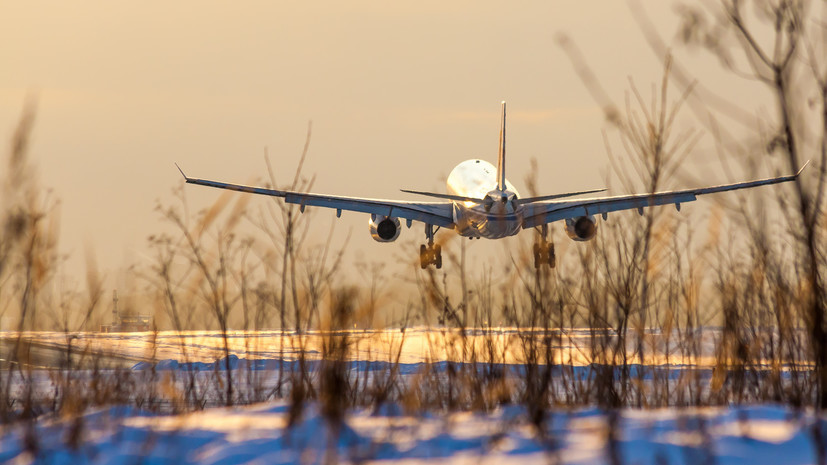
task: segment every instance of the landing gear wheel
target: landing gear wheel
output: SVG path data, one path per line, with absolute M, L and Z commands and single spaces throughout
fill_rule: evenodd
M 539 269 L 541 265 L 540 246 L 540 245 L 536 243 L 533 245 L 534 265 L 535 269 Z
M 556 267 L 556 257 L 554 245 L 553 243 L 549 245 L 548 256 L 548 263 L 551 269 Z
M 434 246 L 434 262 L 437 269 L 441 269 L 442 265 L 441 248 L 442 247 L 438 244 Z
M 441 269 L 442 265 L 441 246 L 437 244 L 438 245 L 420 245 L 420 265 L 422 269 L 426 269 L 429 265 L 434 264 L 437 269 Z

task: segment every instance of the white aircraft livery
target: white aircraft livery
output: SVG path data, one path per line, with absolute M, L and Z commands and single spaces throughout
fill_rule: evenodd
M 546 265 L 554 267 L 556 262 L 553 243 L 548 240 L 548 223 L 564 220 L 566 234 L 575 241 L 588 241 L 595 237 L 597 229 L 596 214 L 605 220 L 609 212 L 636 209 L 641 215 L 645 207 L 674 204 L 679 211 L 682 203 L 694 201 L 700 195 L 748 188 L 797 180 L 806 164 L 794 175 L 702 188 L 641 194 L 570 199 L 570 197 L 605 191 L 601 189 L 523 198 L 506 178 L 506 103 L 502 101 L 502 111 L 498 163 L 496 167 L 486 161 L 475 159 L 465 161 L 456 166 L 447 178 L 447 194 L 406 190 L 404 192 L 429 196 L 441 200 L 436 202 L 411 202 L 326 195 L 248 186 L 188 177 L 178 168 L 187 183 L 283 198 L 285 202 L 299 205 L 302 213 L 306 206 L 323 207 L 335 209 L 339 217 L 344 210 L 370 214 L 369 228 L 371 236 L 378 242 L 393 242 L 398 238 L 401 230 L 400 219 L 404 219 L 409 229 L 413 221 L 424 222 L 427 243 L 420 246 L 420 263 L 423 270 L 430 265 L 442 267 L 441 246 L 434 243 L 434 236 L 439 228 L 450 228 L 463 237 L 497 239 L 515 235 L 524 229 L 535 229 L 539 234 L 534 246 L 534 267 Z

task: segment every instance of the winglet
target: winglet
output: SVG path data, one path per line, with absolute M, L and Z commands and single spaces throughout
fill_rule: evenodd
M 811 160 L 807 160 L 798 171 L 795 176 L 797 178 L 809 164 Z
M 174 163 L 176 167 L 179 171 L 186 181 L 189 181 L 189 179 L 185 174 L 178 164 L 176 163 Z

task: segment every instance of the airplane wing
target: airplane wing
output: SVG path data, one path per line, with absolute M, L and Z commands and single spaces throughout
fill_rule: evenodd
M 796 174 L 792 175 L 695 189 L 661 192 L 650 194 L 639 194 L 616 196 L 568 201 L 555 201 L 539 202 L 525 205 L 523 228 L 526 229 L 564 219 L 601 214 L 605 219 L 607 213 L 618 211 L 636 209 L 642 213 L 643 208 L 652 206 L 673 204 L 680 210 L 680 204 L 693 201 L 700 195 L 743 189 L 792 181 L 796 180 L 809 162 L 809 160 Z
M 300 205 L 302 212 L 306 206 L 326 207 L 337 210 L 337 217 L 344 211 L 351 211 L 413 220 L 441 227 L 451 227 L 453 223 L 453 202 L 408 202 L 314 194 L 234 184 L 188 177 L 178 166 L 179 170 L 187 183 L 242 192 L 271 196 L 283 198 L 285 202 Z

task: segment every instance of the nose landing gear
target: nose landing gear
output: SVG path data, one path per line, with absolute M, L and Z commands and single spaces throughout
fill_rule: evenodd
M 428 242 L 427 246 L 423 244 L 420 247 L 420 264 L 422 269 L 426 269 L 429 265 L 433 264 L 437 269 L 441 269 L 442 265 L 441 246 L 437 244 L 434 244 L 434 236 L 435 232 L 432 224 L 425 224 L 425 232 Z
M 537 270 L 543 265 L 546 264 L 551 268 L 556 268 L 556 257 L 554 243 L 547 240 L 548 233 L 548 229 L 547 225 L 542 225 L 537 242 L 536 241 L 533 247 L 534 259 L 534 265 Z

